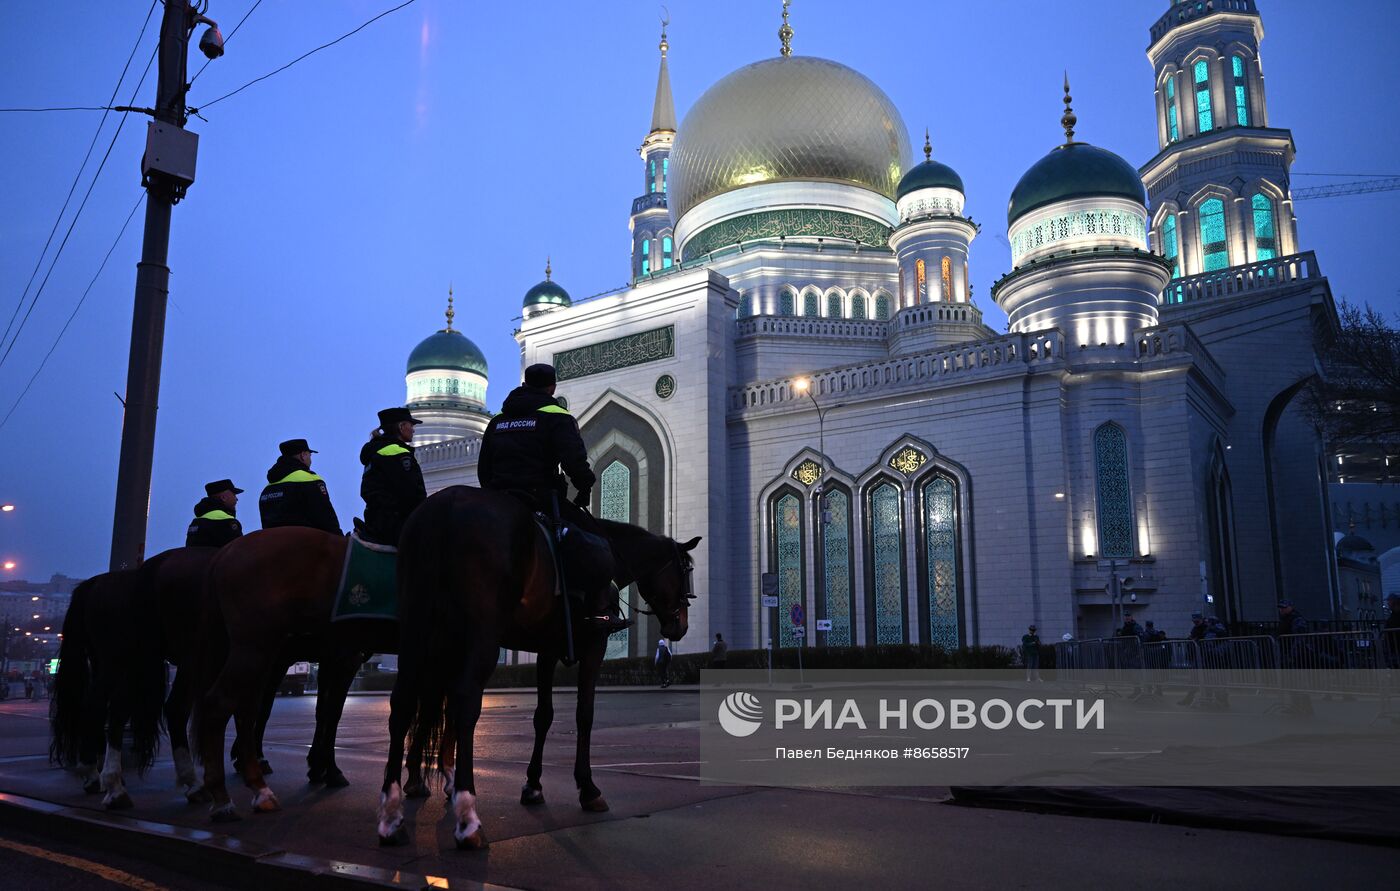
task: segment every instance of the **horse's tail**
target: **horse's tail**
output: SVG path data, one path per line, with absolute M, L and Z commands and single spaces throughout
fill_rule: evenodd
M 438 493 L 411 514 L 400 537 L 397 578 L 400 610 L 400 645 L 398 690 L 415 703 L 415 717 L 410 732 L 415 748 L 421 744 L 426 760 L 440 772 L 454 759 L 444 749 L 447 714 L 443 706 L 449 686 L 459 675 L 463 655 L 460 637 L 454 637 L 454 630 L 463 628 L 466 598 L 453 590 L 450 573 L 453 497 L 448 493 Z
M 127 578 L 128 608 L 132 624 L 132 633 L 136 635 L 135 644 L 129 651 L 130 663 L 122 681 L 126 686 L 133 754 L 139 774 L 143 775 L 153 765 L 165 727 L 164 706 L 167 690 L 167 668 L 160 639 L 159 605 L 152 596 L 155 589 L 154 578 L 158 563 L 151 563 L 147 569 Z
M 80 760 L 83 727 L 84 702 L 92 681 L 85 615 L 96 577 L 82 582 L 74 590 L 63 622 L 58 667 L 50 709 L 51 742 L 49 755 L 50 761 L 65 766 L 76 765 Z
M 229 646 L 226 624 L 220 608 L 214 581 L 218 558 L 216 557 L 207 570 L 201 592 L 202 607 L 191 657 L 194 681 L 190 688 L 191 711 L 188 734 L 191 752 L 196 763 L 203 764 L 201 737 L 206 695 L 213 689 L 216 680 L 228 658 Z

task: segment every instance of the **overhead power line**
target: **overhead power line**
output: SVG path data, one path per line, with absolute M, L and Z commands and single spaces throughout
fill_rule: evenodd
M 229 92 L 189 110 L 191 114 L 195 114 L 239 93 L 251 86 L 284 71 L 316 53 L 335 45 L 361 31 L 376 21 L 415 3 L 418 0 L 407 0 L 398 5 L 382 12 L 352 30 L 329 42 L 312 49 L 282 66 L 266 74 L 252 80 Z
M 123 237 L 130 223 L 145 197 L 142 192 L 123 223 L 117 235 L 98 268 L 70 315 L 37 368 L 0 423 L 1 430 L 19 406 L 55 351 L 104 270 L 110 258 Z

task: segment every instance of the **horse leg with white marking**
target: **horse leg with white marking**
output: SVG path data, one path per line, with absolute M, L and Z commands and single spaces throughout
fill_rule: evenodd
M 128 714 L 125 702 L 125 695 L 120 685 L 114 685 L 108 702 L 106 734 L 106 749 L 101 774 L 101 788 L 105 794 L 102 803 L 105 809 L 130 809 L 134 805 L 124 785 L 122 769 L 122 754 L 123 738 Z
M 486 847 L 487 843 L 482 824 L 475 807 L 476 797 L 473 763 L 474 730 L 481 713 L 485 685 L 496 664 L 498 653 L 498 642 L 479 633 L 468 644 L 468 654 L 458 682 L 450 697 L 448 719 L 455 728 L 457 758 L 453 777 L 455 790 L 452 797 L 452 808 L 455 819 L 454 836 L 458 849 L 478 849 Z
M 176 775 L 176 784 L 182 787 L 188 800 L 197 801 L 202 793 L 196 773 L 188 736 L 188 726 L 191 704 L 191 669 L 178 667 L 164 706 L 164 711 Z
M 544 804 L 541 780 L 544 745 L 554 717 L 552 691 L 557 659 L 555 655 L 541 653 L 536 664 L 537 703 L 533 719 L 533 724 L 535 735 L 531 758 L 527 770 L 527 778 L 521 792 L 521 804 L 529 806 Z
M 397 678 L 390 697 L 389 750 L 381 792 L 377 829 L 380 846 L 397 846 L 407 842 L 408 834 L 404 827 L 404 790 L 400 784 L 405 736 L 412 725 L 417 704 L 410 676 L 402 671 Z M 421 758 L 422 740 L 414 739 Z

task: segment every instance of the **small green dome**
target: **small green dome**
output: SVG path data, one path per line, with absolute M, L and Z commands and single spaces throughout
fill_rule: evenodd
M 899 182 L 897 190 L 897 198 L 901 198 L 914 191 L 927 188 L 948 188 L 965 195 L 964 183 L 958 173 L 946 164 L 929 159 L 910 169 Z
M 460 332 L 448 328 L 432 334 L 417 345 L 410 355 L 407 365 L 407 373 L 424 370 L 451 370 L 472 372 L 487 377 L 487 362 L 481 350 L 469 339 Z
M 551 280 L 547 279 L 537 284 L 528 290 L 523 300 L 522 307 L 527 308 L 549 306 L 568 307 L 572 305 L 572 301 L 566 290 Z
M 1027 170 L 1013 190 L 1008 207 L 1008 222 L 1013 223 L 1028 212 L 1047 205 L 1072 198 L 1108 196 L 1127 198 L 1146 207 L 1146 194 L 1141 177 L 1133 166 L 1112 152 L 1084 143 L 1072 142 L 1057 147 Z

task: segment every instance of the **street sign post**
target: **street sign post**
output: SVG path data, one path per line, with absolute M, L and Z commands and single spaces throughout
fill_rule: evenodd
M 761 573 L 760 584 L 761 603 L 763 608 L 771 608 L 776 611 L 768 616 L 770 652 L 777 649 L 778 643 L 776 610 L 779 605 L 779 585 L 778 574 L 773 572 Z
M 818 619 L 816 622 L 816 630 L 820 632 L 830 632 L 832 629 L 832 619 Z
M 775 595 L 761 595 L 761 606 L 764 608 L 776 608 L 779 604 L 779 598 Z

